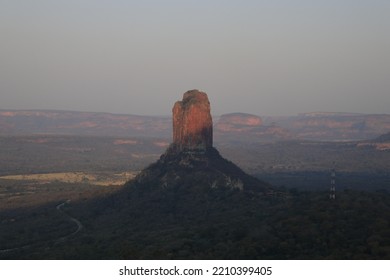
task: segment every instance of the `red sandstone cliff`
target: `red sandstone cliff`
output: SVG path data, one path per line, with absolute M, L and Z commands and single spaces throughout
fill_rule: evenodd
M 165 190 L 177 190 L 185 188 L 189 190 L 204 191 L 209 191 L 210 189 L 221 188 L 231 190 L 248 191 L 253 193 L 270 191 L 270 185 L 255 178 L 247 174 L 237 166 L 231 162 L 223 158 L 213 146 L 213 135 L 212 118 L 210 112 L 210 104 L 206 93 L 197 90 L 193 90 L 185 92 L 182 101 L 176 102 L 172 110 L 173 116 L 173 144 L 169 146 L 165 153 L 161 155 L 160 159 L 139 173 L 134 180 L 129 182 L 129 186 L 144 187 L 149 190 L 154 187 L 161 188 Z
M 241 113 L 233 113 L 227 114 L 221 116 L 215 128 L 221 132 L 242 132 L 251 131 L 256 128 L 262 126 L 262 119 L 258 116 L 249 114 Z
M 205 149 L 213 146 L 213 137 L 212 118 L 210 112 L 210 104 L 206 93 L 196 90 L 191 90 L 184 93 L 182 101 L 177 101 L 172 109 L 173 117 L 173 142 L 175 146 L 181 150 L 187 149 L 191 150 L 196 149 Z

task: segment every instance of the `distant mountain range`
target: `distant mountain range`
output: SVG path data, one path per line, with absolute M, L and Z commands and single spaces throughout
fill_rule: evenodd
M 127 136 L 166 137 L 170 137 L 171 125 L 171 117 L 163 117 L 143 116 L 118 114 L 87 112 L 63 111 L 31 110 L 0 110 L 0 134 L 4 135 L 33 134 L 62 134 L 98 136 L 118 136 L 123 137 Z
M 258 142 L 267 141 L 295 139 L 337 141 L 373 139 L 390 131 L 390 114 L 364 114 L 342 113 L 314 112 L 301 114 L 295 116 L 277 117 L 259 116 L 242 113 L 235 113 L 218 116 L 214 116 L 214 133 L 216 141 Z M 56 134 L 73 135 L 136 137 L 147 137 L 170 138 L 172 134 L 172 121 L 170 116 L 142 116 L 127 114 L 119 114 L 84 112 L 40 110 L 0 110 L 0 135 Z
M 310 113 L 300 114 L 296 116 L 280 117 L 274 117 L 266 118 L 267 121 L 276 123 L 282 127 L 287 128 L 297 139 L 316 140 L 339 141 L 372 139 L 377 137 L 390 131 L 390 114 L 365 114 L 343 113 L 333 113 L 317 112 L 315 113 Z

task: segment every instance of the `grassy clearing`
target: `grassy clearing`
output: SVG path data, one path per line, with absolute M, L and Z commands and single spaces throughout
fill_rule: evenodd
M 64 172 L 60 173 L 55 173 L 33 174 L 27 174 L 15 175 L 1 176 L 0 179 L 6 180 L 21 181 L 30 181 L 39 184 L 44 184 L 53 182 L 72 183 L 80 183 L 101 186 L 117 186 L 122 185 L 129 180 L 135 177 L 136 172 L 126 172 L 111 174 L 113 173 L 97 173 L 75 172 Z

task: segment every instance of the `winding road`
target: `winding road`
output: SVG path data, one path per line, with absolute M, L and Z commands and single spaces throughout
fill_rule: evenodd
M 62 209 L 65 205 L 70 203 L 70 199 L 56 206 L 56 210 L 58 211 L 68 219 L 77 225 L 77 229 L 73 232 L 62 237 L 53 240 L 49 240 L 46 242 L 54 242 L 54 244 L 57 244 L 65 241 L 69 238 L 75 235 L 81 231 L 83 227 L 82 223 L 80 221 L 73 217 L 68 214 Z M 0 253 L 6 253 L 10 252 L 29 248 L 37 244 L 30 244 L 24 246 L 0 250 Z
M 82 230 L 83 226 L 81 222 L 75 218 L 71 216 L 62 210 L 62 206 L 63 208 L 66 204 L 70 203 L 70 200 L 67 200 L 67 201 L 60 204 L 56 206 L 56 209 L 65 216 L 71 221 L 75 223 L 77 225 L 77 229 L 73 232 L 65 236 L 60 238 L 55 241 L 57 243 L 63 242 L 70 237 L 74 236 L 75 235 Z

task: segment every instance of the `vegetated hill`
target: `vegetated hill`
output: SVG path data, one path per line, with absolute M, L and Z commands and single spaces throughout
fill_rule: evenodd
M 247 192 L 261 192 L 263 193 L 271 189 L 269 185 L 245 173 L 237 166 L 231 162 L 223 158 L 213 146 L 213 127 L 212 118 L 210 112 L 210 103 L 206 93 L 198 90 L 191 90 L 184 93 L 182 100 L 175 103 L 172 111 L 173 115 L 173 142 L 159 160 L 142 171 L 135 179 L 132 183 L 139 188 L 148 188 L 152 187 L 165 189 L 170 188 L 198 188 L 205 190 L 212 188 L 219 188 L 236 189 Z
M 212 188 L 218 188 L 237 189 L 241 191 L 260 192 L 266 192 L 271 190 L 270 185 L 255 178 L 245 173 L 237 166 L 233 163 L 223 158 L 215 148 L 211 147 L 204 150 L 176 150 L 175 146 L 171 145 L 158 161 L 152 164 L 141 172 L 130 184 L 143 188 L 147 188 L 151 187 L 164 189 L 171 188 L 198 188 L 201 190 L 206 190 Z

